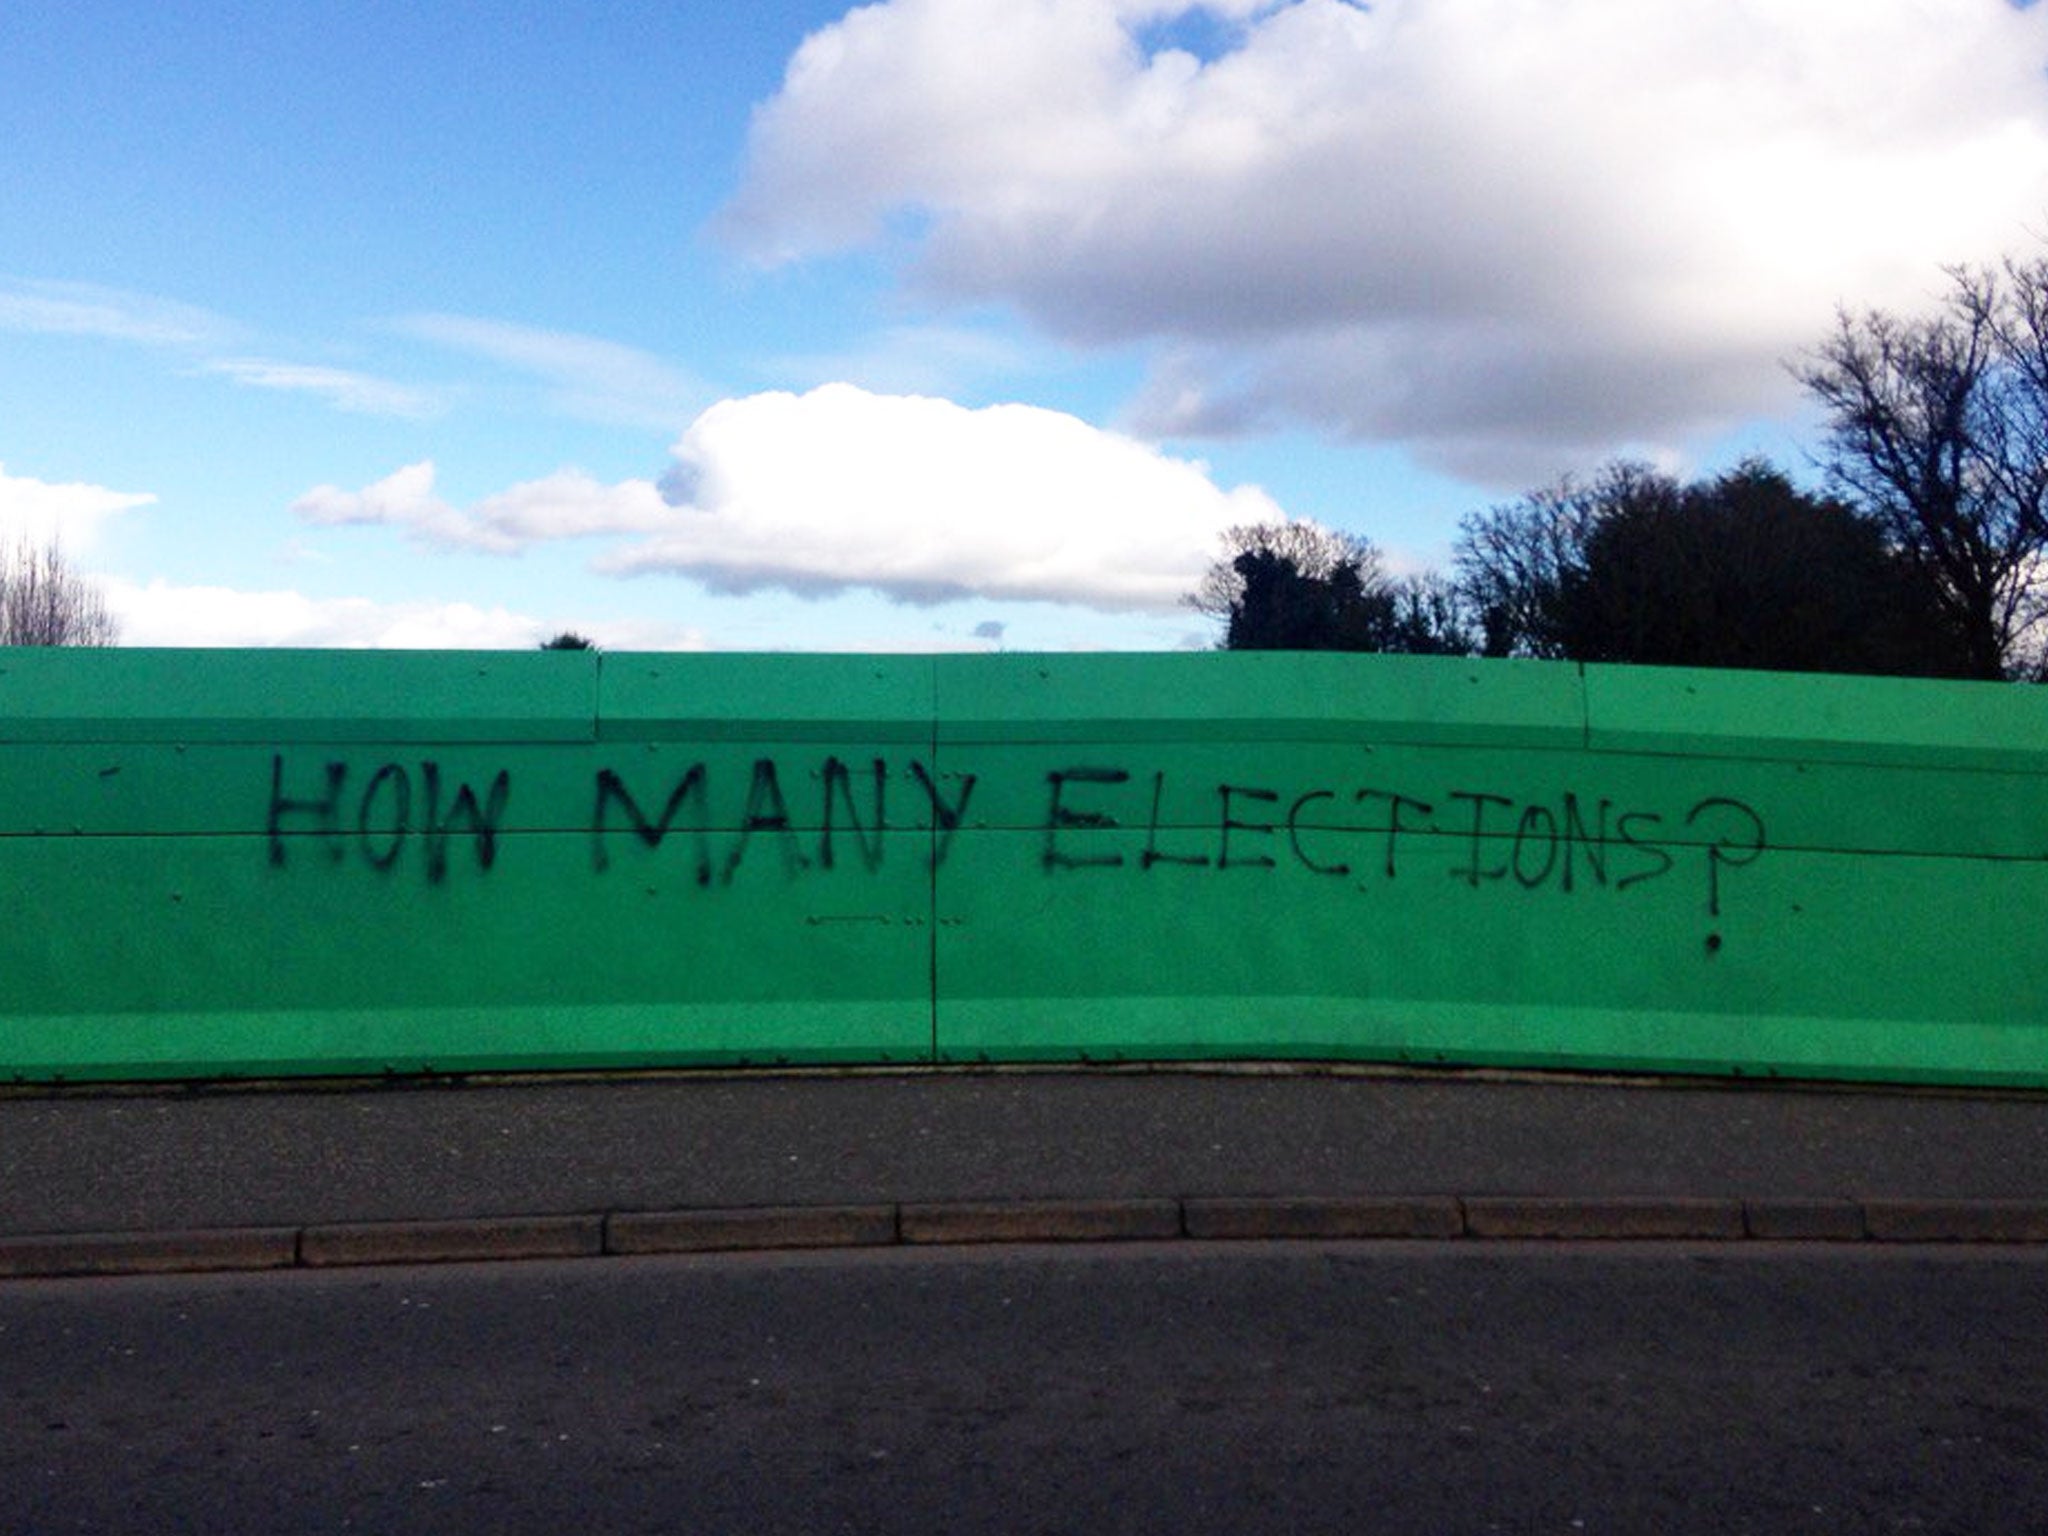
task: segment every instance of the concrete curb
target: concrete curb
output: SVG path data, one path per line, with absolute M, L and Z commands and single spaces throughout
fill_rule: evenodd
M 866 1206 L 711 1209 L 659 1212 L 616 1213 L 605 1218 L 604 1252 L 618 1255 L 814 1248 L 841 1248 L 889 1245 L 898 1241 L 898 1208 L 887 1204 Z
M 1901 1242 L 1932 1241 L 2034 1243 L 2048 1241 L 2048 1202 L 2012 1201 L 1955 1201 L 1883 1199 L 1864 1202 L 1864 1216 L 1870 1236 L 1880 1241 Z
M 327 1225 L 307 1227 L 299 1234 L 298 1263 L 309 1267 L 597 1256 L 604 1251 L 602 1215 L 528 1218 L 490 1218 Z
M 107 1275 L 291 1268 L 299 1262 L 297 1228 L 248 1228 L 232 1229 L 59 1235 L 0 1239 L 0 1278 Z
M 1306 1239 L 1449 1239 L 1466 1235 L 1460 1201 L 1453 1197 L 1360 1197 L 1276 1199 L 1238 1198 L 1190 1199 L 1182 1202 L 1185 1231 L 1190 1238 L 1209 1240 L 1242 1239 L 1267 1240 Z
M 1181 1202 L 1174 1200 L 980 1202 L 945 1204 L 907 1204 L 899 1210 L 901 1240 L 911 1244 L 1039 1242 L 1138 1241 L 1176 1238 L 1183 1235 Z
M 688 1253 L 983 1244 L 1196 1241 L 1664 1242 L 1803 1243 L 1855 1246 L 1926 1244 L 2048 1245 L 2048 1200 L 1608 1198 L 1443 1195 L 1402 1197 L 1197 1197 L 1152 1199 L 878 1203 L 846 1206 L 724 1208 L 216 1229 L 37 1235 L 0 1238 L 0 1280 Z
M 1630 1198 L 1595 1199 L 1492 1197 L 1464 1201 L 1466 1235 L 1478 1238 L 1556 1240 L 1732 1240 L 1746 1236 L 1743 1201 L 1736 1199 Z
M 1869 1237 L 1864 1205 L 1848 1200 L 1776 1199 L 1745 1202 L 1744 1219 L 1747 1236 L 1763 1240 L 1792 1240 L 1855 1241 Z

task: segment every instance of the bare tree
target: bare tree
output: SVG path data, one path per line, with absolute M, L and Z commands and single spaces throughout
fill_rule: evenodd
M 55 542 L 38 545 L 24 537 L 10 549 L 0 549 L 0 646 L 111 646 L 118 640 L 118 627 L 98 588 L 72 568 Z
M 1835 331 L 1794 371 L 1829 417 L 1825 466 L 1836 489 L 1876 517 L 1900 551 L 1926 571 L 1975 676 L 1994 679 L 2019 671 L 2048 623 L 2048 258 L 2007 261 L 1997 269 L 1951 268 L 1947 296 L 1937 312 L 1907 319 L 1879 311 L 1838 314 Z
M 1438 571 L 1425 571 L 1399 578 L 1389 589 L 1386 628 L 1377 649 L 1408 654 L 1472 656 L 1482 652 L 1481 636 L 1474 623 L 1473 614 L 1456 582 Z
M 1220 536 L 1224 552 L 1185 601 L 1224 624 L 1223 647 L 1235 650 L 1274 649 L 1469 655 L 1477 648 L 1459 591 L 1433 572 L 1395 578 L 1387 573 L 1380 551 L 1368 539 L 1303 520 L 1236 525 Z
M 1565 582 L 1583 565 L 1585 543 L 1609 509 L 1645 500 L 1675 497 L 1678 487 L 1646 465 L 1629 460 L 1605 466 L 1589 484 L 1568 477 L 1552 486 L 1463 519 L 1454 552 L 1455 585 L 1479 624 L 1481 652 L 1489 656 L 1565 657 L 1569 651 L 1557 615 Z

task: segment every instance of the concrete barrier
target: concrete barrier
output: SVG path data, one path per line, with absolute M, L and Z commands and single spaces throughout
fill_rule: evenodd
M 2048 692 L 2014 686 L 1336 655 L 883 657 L 111 651 L 0 651 L 0 1077 L 29 1081 L 801 1062 L 1314 1058 L 2048 1085 Z

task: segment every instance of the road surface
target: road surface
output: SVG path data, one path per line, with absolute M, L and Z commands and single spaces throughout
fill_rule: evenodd
M 1693 1532 L 2048 1531 L 2048 1251 L 1863 1245 L 1167 1244 L 670 1258 L 9 1283 L 0 1289 L 0 1530 L 249 1533 L 878 1532 Z

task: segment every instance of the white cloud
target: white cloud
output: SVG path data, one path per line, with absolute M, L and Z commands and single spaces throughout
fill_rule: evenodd
M 0 463 L 0 542 L 10 546 L 21 539 L 37 545 L 56 543 L 73 556 L 90 550 L 105 519 L 124 511 L 156 502 L 154 494 L 121 492 L 85 483 L 50 483 L 28 477 L 8 475 Z
M 256 591 L 108 578 L 102 585 L 110 607 L 121 623 L 123 644 L 140 646 L 373 648 L 390 649 L 529 649 L 566 628 L 595 636 L 610 649 L 676 650 L 704 648 L 704 637 L 693 628 L 645 621 L 598 622 L 552 621 L 505 609 L 458 602 L 387 603 L 359 597 L 314 598 L 293 590 Z
M 540 480 L 519 484 L 461 510 L 435 494 L 436 467 L 430 460 L 406 466 L 356 492 L 325 484 L 309 490 L 292 504 L 291 511 L 314 526 L 383 525 L 398 527 L 429 545 L 508 555 L 541 541 L 646 531 L 666 525 L 672 517 L 652 481 L 628 481 L 608 486 L 581 472 L 567 469 Z
M 718 591 L 777 586 L 811 594 L 863 587 L 912 603 L 972 596 L 1077 603 L 1107 609 L 1172 609 L 1213 554 L 1217 533 L 1228 524 L 1282 515 L 1256 487 L 1221 491 L 1199 464 L 1170 458 L 1143 444 L 1050 410 L 1010 404 L 971 410 L 938 398 L 874 395 L 840 383 L 799 395 L 771 393 L 722 402 L 698 417 L 673 450 L 677 462 L 661 488 L 677 509 L 661 532 L 603 562 L 616 572 L 669 571 L 693 576 Z
M 294 364 L 265 358 L 220 358 L 206 364 L 203 371 L 227 377 L 237 383 L 258 388 L 309 393 L 325 398 L 333 407 L 350 413 L 426 420 L 443 412 L 447 402 L 436 392 L 351 371 L 318 365 Z
M 673 518 L 654 482 L 634 479 L 607 485 L 578 470 L 563 470 L 539 480 L 521 483 L 478 502 L 469 515 L 488 536 L 521 546 L 539 541 L 644 532 L 666 526 Z
M 448 503 L 434 495 L 435 467 L 431 461 L 423 461 L 399 468 L 390 475 L 353 493 L 327 483 L 313 488 L 293 502 L 290 511 L 314 526 L 333 526 L 387 524 L 405 528 L 427 542 L 482 547 L 473 534 L 469 520 Z M 509 552 L 510 545 L 499 545 L 493 552 Z
M 494 361 L 540 379 L 549 387 L 549 407 L 580 419 L 671 431 L 703 407 L 713 393 L 697 378 L 647 352 L 604 339 L 490 319 L 444 314 L 419 314 L 393 322 L 398 330 L 431 343 Z
M 154 296 L 84 283 L 0 278 L 0 332 L 91 337 L 183 352 L 192 359 L 187 365 L 195 374 L 227 378 L 244 386 L 316 395 L 334 407 L 349 413 L 424 419 L 441 414 L 448 405 L 443 392 L 408 385 L 351 370 L 250 355 L 226 355 L 224 349 L 247 338 L 237 323 L 195 306 Z
M 141 646 L 294 646 L 360 648 L 511 648 L 539 644 L 541 625 L 536 621 L 500 608 L 482 609 L 466 604 L 384 604 L 365 598 L 316 599 L 291 590 L 255 591 L 110 578 L 103 584 L 107 600 L 122 624 L 123 643 Z
M 161 298 L 87 283 L 0 278 L 0 331 L 97 337 L 155 346 L 184 346 L 220 340 L 234 329 L 228 321 L 203 309 Z
M 1837 301 L 1914 305 L 1939 283 L 1938 266 L 2019 247 L 2048 204 L 2048 8 L 1988 0 L 1698 0 L 1680 7 L 1629 0 L 1294 0 L 1207 8 L 1236 18 L 1214 57 L 1145 46 L 1153 27 L 1197 8 L 1164 0 L 881 0 L 807 38 L 753 124 L 746 177 L 720 226 L 749 253 L 771 262 L 866 244 L 908 227 L 918 284 L 957 303 L 1009 302 L 1068 340 L 1159 342 L 1169 354 L 1136 411 L 1143 430 L 1199 434 L 1295 418 L 1359 439 L 1404 440 L 1451 466 L 1506 474 L 1562 451 L 1693 437 L 1792 399 L 1781 360 L 1819 338 Z
M 433 463 L 411 464 L 358 491 L 320 485 L 297 500 L 293 511 L 313 525 L 386 524 L 434 545 L 509 555 L 543 540 L 629 537 L 597 559 L 598 569 L 620 576 L 656 572 L 686 575 L 721 593 L 779 587 L 809 596 L 865 588 L 910 603 L 969 597 L 1074 603 L 1106 610 L 1172 610 L 1213 556 L 1219 531 L 1233 523 L 1278 518 L 1282 511 L 1257 487 L 1218 488 L 1204 467 L 1053 411 L 1013 404 L 971 410 L 938 398 L 877 395 L 838 383 L 803 394 L 769 393 L 724 401 L 699 415 L 674 447 L 675 463 L 659 487 L 644 479 L 605 484 L 574 470 L 517 486 L 461 509 L 436 494 Z

